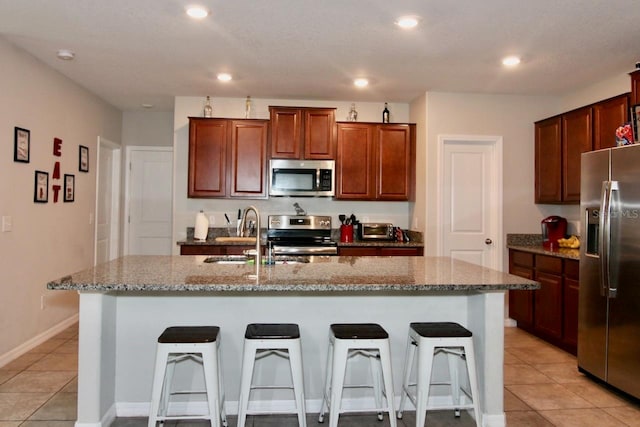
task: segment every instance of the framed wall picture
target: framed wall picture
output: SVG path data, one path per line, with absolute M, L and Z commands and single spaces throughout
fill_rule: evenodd
M 79 171 L 82 172 L 89 172 L 89 148 L 85 146 L 80 145 L 79 148 Z
M 46 172 L 36 170 L 35 173 L 34 199 L 34 203 L 48 203 L 48 190 L 49 174 Z
M 64 202 L 74 202 L 75 186 L 75 176 L 71 174 L 64 174 L 64 196 L 63 198 Z
M 29 163 L 30 159 L 30 131 L 26 129 L 15 127 L 14 130 L 14 162 L 20 162 Z

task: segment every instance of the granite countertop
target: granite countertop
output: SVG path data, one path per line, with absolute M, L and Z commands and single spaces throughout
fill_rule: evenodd
M 576 260 L 580 260 L 580 249 L 562 248 L 556 247 L 558 248 L 547 249 L 542 246 L 542 236 L 538 234 L 507 234 L 507 248 L 537 254 L 545 255 L 562 258 Z
M 332 230 L 332 240 L 337 242 L 338 247 L 424 247 L 421 232 L 408 231 L 410 241 L 406 243 L 402 242 L 388 241 L 357 241 L 346 243 L 340 242 L 339 231 L 338 229 Z M 186 239 L 176 242 L 178 246 L 187 245 L 210 246 L 225 246 L 229 245 L 240 246 L 244 245 L 249 246 L 255 246 L 255 243 L 245 241 L 241 242 L 217 241 L 215 237 L 228 237 L 230 232 L 225 228 L 210 228 L 206 240 L 195 240 L 193 236 L 193 227 L 188 227 Z M 261 244 L 266 246 L 266 231 L 264 228 L 261 233 Z
M 126 256 L 47 283 L 47 289 L 110 292 L 168 291 L 173 292 L 222 292 L 226 291 L 245 292 L 261 291 L 326 292 L 348 291 L 353 292 L 442 291 L 453 292 L 506 290 L 510 289 L 531 290 L 539 288 L 538 282 L 445 257 L 311 257 L 311 262 L 285 265 L 262 265 L 258 268 L 254 265 L 246 264 L 236 265 L 205 263 L 206 256 Z

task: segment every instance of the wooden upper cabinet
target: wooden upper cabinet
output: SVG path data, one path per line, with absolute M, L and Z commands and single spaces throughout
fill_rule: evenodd
M 630 73 L 631 79 L 631 94 L 630 101 L 631 105 L 635 105 L 640 104 L 640 69 Z
M 535 123 L 535 203 L 561 203 L 562 199 L 562 168 L 561 117 L 557 116 L 544 120 Z
M 580 203 L 580 186 L 581 154 L 592 150 L 592 107 L 585 107 L 562 115 L 562 201 L 569 203 L 571 202 Z
M 267 138 L 269 121 L 265 120 L 240 120 L 201 118 L 190 118 L 188 188 L 188 197 L 197 198 L 225 197 L 266 198 L 266 170 Z
M 231 182 L 230 197 L 248 197 L 257 198 L 266 197 L 267 193 L 266 186 L 266 166 L 268 121 L 256 120 L 233 120 L 231 124 L 231 168 Z
M 336 198 L 340 199 L 363 200 L 371 200 L 375 198 L 375 154 L 373 145 L 375 128 L 369 124 L 347 123 L 337 123 L 337 140 L 336 183 Z
M 229 120 L 219 119 L 189 118 L 189 160 L 188 183 L 188 197 L 226 197 L 227 151 L 227 145 L 229 124 Z
M 335 129 L 335 108 L 270 107 L 269 107 L 271 120 L 271 158 L 290 159 L 335 159 L 336 142 Z
M 336 151 L 335 120 L 335 109 L 308 109 L 304 110 L 304 159 L 334 160 Z
M 278 107 L 270 107 L 271 127 L 271 158 L 300 159 L 301 155 L 302 115 L 302 111 L 296 108 Z
M 344 200 L 392 200 L 406 201 L 412 198 L 414 173 L 415 125 L 399 124 L 352 123 L 342 122 L 337 124 L 338 134 L 336 172 L 336 198 Z
M 413 160 L 412 151 L 415 144 L 412 138 L 416 138 L 409 125 L 386 125 L 377 127 L 376 150 L 377 161 L 376 165 L 377 169 L 376 178 L 377 198 L 383 200 L 400 200 L 405 201 L 410 199 L 412 190 Z
M 625 94 L 600 102 L 594 105 L 594 150 L 606 148 L 615 147 L 616 143 L 615 132 L 618 127 L 628 121 L 629 101 L 629 94 Z

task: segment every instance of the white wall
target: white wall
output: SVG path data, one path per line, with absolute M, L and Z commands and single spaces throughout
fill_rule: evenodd
M 121 113 L 95 96 L 0 37 L 0 61 L 2 65 L 0 84 L 0 133 L 4 142 L 0 145 L 0 216 L 12 216 L 13 228 L 11 232 L 0 233 L 0 329 L 2 336 L 0 343 L 0 361 L 25 350 L 26 343 L 77 313 L 77 294 L 73 292 L 46 291 L 46 282 L 93 265 L 93 225 L 89 223 L 90 214 L 95 214 L 95 191 L 97 140 L 98 135 L 119 142 L 121 133 Z M 60 161 L 62 174 L 75 174 L 75 202 L 63 203 L 61 193 L 58 203 L 53 203 L 52 185 L 63 181 L 53 182 L 52 173 L 56 161 Z M 15 126 L 31 130 L 30 164 L 13 162 L 13 135 Z M 49 203 L 36 205 L 33 200 L 35 170 L 49 172 Z M 78 145 L 88 146 L 90 154 L 90 173 L 78 173 Z M 63 139 L 62 157 L 52 155 L 54 137 Z M 41 298 L 44 297 L 45 307 L 41 309 Z
M 175 241 L 182 240 L 186 237 L 186 228 L 194 226 L 196 213 L 201 209 L 214 218 L 214 227 L 224 227 L 224 213 L 228 214 L 232 220 L 236 218 L 238 209 L 242 209 L 252 204 L 259 208 L 263 222 L 269 214 L 295 214 L 292 204 L 297 201 L 309 214 L 324 215 L 332 215 L 334 227 L 339 224 L 338 215 L 342 213 L 349 215 L 353 213 L 360 219 L 368 218 L 369 221 L 387 221 L 405 228 L 409 226 L 409 202 L 358 202 L 338 201 L 327 198 L 271 198 L 267 200 L 199 199 L 187 199 L 188 139 L 188 116 L 201 116 L 205 97 L 175 97 L 174 123 L 174 226 L 173 235 Z M 340 122 L 346 119 L 352 101 L 324 101 L 269 99 L 253 99 L 252 118 L 269 119 L 268 106 L 294 106 L 337 107 L 336 118 Z M 237 118 L 244 118 L 245 98 L 212 98 L 214 117 Z M 355 103 L 358 114 L 358 121 L 380 122 L 384 101 L 377 103 Z M 409 122 L 409 104 L 392 104 L 388 105 L 391 112 L 391 120 L 395 122 Z M 174 253 L 179 253 L 177 244 L 174 248 Z
M 503 212 L 495 213 L 503 216 L 504 233 L 540 233 L 540 220 L 556 208 L 534 204 L 534 170 L 533 166 L 534 152 L 534 120 L 549 114 L 558 108 L 559 99 L 550 97 L 491 95 L 430 92 L 426 94 L 427 128 L 426 172 L 427 176 L 426 191 L 429 196 L 424 207 L 426 218 L 425 241 L 436 241 L 436 204 L 431 195 L 435 194 L 437 177 L 436 151 L 438 135 L 446 134 L 467 135 L 487 135 L 503 137 Z M 436 247 L 427 245 L 424 252 L 431 255 L 435 254 Z
M 122 126 L 122 146 L 173 146 L 173 112 L 135 111 L 127 111 L 123 113 Z

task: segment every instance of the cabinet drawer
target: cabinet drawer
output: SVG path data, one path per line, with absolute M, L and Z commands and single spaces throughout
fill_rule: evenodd
M 564 266 L 565 275 L 567 278 L 577 280 L 579 279 L 579 262 L 576 260 L 565 260 L 565 268 Z
M 525 252 L 517 251 L 511 251 L 512 264 L 524 267 L 533 268 L 534 264 L 534 254 Z
M 536 258 L 536 271 L 542 271 L 559 275 L 561 275 L 563 270 L 562 265 L 562 259 L 554 257 L 542 255 L 538 255 Z

